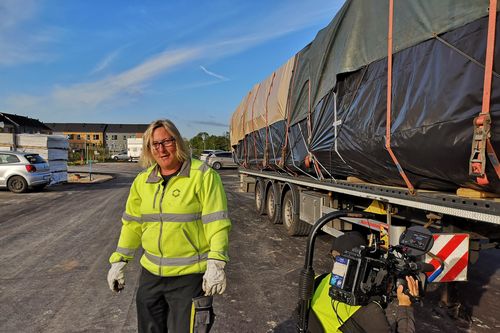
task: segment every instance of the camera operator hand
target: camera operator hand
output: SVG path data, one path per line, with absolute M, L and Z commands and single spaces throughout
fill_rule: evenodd
M 406 292 L 405 294 L 405 286 L 401 284 L 401 285 L 398 286 L 397 291 L 397 296 L 399 304 L 399 306 L 411 306 L 412 304 L 410 297 L 411 294 L 414 298 L 418 297 L 419 293 L 419 289 L 417 280 L 410 276 L 406 276 L 407 287 L 407 291 L 410 295 L 409 296 Z

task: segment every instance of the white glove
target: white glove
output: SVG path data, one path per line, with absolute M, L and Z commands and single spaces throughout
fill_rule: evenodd
M 107 277 L 108 284 L 111 290 L 115 292 L 119 292 L 123 289 L 124 289 L 125 282 L 124 275 L 124 267 L 126 266 L 127 262 L 119 261 L 121 262 L 112 263 L 109 271 Z
M 202 287 L 205 292 L 205 296 L 211 296 L 217 294 L 221 294 L 225 291 L 226 287 L 226 278 L 225 274 L 224 269 L 226 262 L 218 260 L 208 259 L 207 262 L 207 269 L 203 277 L 203 282 Z

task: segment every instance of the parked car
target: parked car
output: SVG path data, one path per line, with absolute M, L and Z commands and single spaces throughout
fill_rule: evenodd
M 111 155 L 111 159 L 115 160 L 116 161 L 126 161 L 130 159 L 129 155 L 128 157 L 128 152 L 125 150 L 113 155 Z
M 237 165 L 234 160 L 231 152 L 227 152 L 224 151 L 220 152 L 215 152 L 213 153 L 208 157 L 207 164 L 213 168 L 217 170 L 221 169 L 223 167 L 237 167 Z
M 39 154 L 34 153 L 10 151 L 0 151 L 0 188 L 4 188 L 7 187 L 11 192 L 18 193 L 26 192 L 29 188 L 36 189 L 41 189 L 50 183 L 51 175 L 49 165 Z
M 203 162 L 207 162 L 208 157 L 212 154 L 216 152 L 224 152 L 221 150 L 203 150 L 200 156 L 200 160 Z

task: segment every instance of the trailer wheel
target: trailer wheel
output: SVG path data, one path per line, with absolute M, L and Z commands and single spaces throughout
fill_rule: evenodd
M 266 212 L 271 223 L 274 224 L 282 224 L 281 217 L 281 211 L 279 193 L 279 185 L 276 183 L 272 183 L 267 192 L 266 201 Z
M 261 180 L 257 180 L 255 187 L 255 204 L 256 210 L 258 214 L 263 215 L 266 213 L 265 208 L 264 202 L 265 196 L 265 191 L 264 182 Z
M 295 199 L 293 195 L 292 190 L 286 192 L 283 200 L 282 209 L 282 217 L 283 223 L 286 229 L 288 234 L 292 236 L 301 236 L 308 235 L 312 226 L 304 222 L 299 219 L 298 208 L 298 200 Z

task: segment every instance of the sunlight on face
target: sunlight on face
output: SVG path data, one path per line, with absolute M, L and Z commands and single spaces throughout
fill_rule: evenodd
M 159 127 L 153 131 L 151 150 L 154 158 L 160 167 L 162 174 L 167 175 L 172 173 L 178 170 L 181 164 L 176 155 L 177 148 L 176 147 L 175 141 L 170 141 L 173 137 L 165 128 Z

